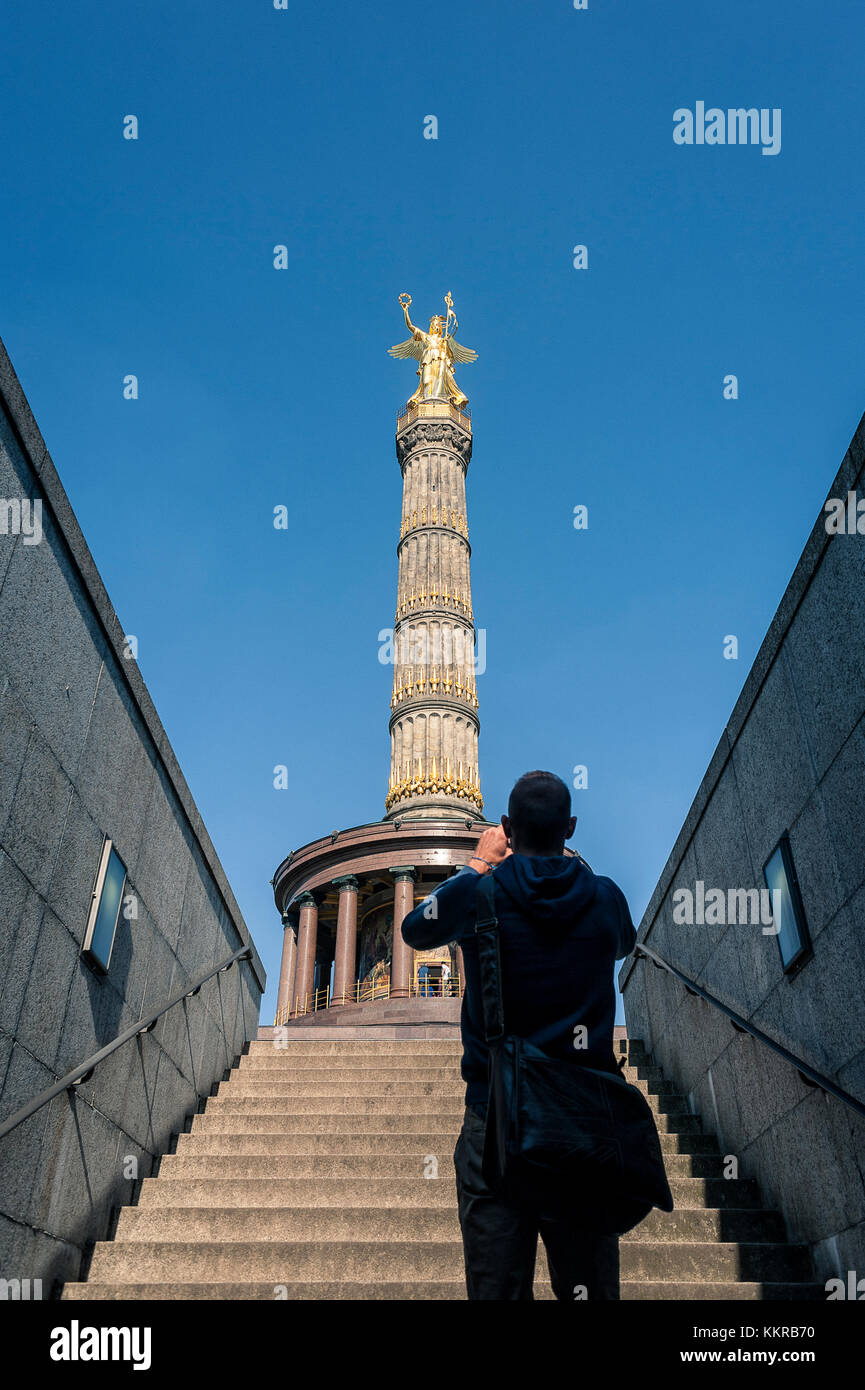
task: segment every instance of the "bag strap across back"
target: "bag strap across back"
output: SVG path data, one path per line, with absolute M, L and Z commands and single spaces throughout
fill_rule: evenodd
M 504 1035 L 504 1025 L 501 977 L 500 943 L 497 917 L 495 911 L 493 873 L 489 872 L 479 876 L 476 892 L 476 925 L 475 930 L 479 959 L 481 983 L 481 992 L 485 1037 L 488 1044 L 500 1041 Z

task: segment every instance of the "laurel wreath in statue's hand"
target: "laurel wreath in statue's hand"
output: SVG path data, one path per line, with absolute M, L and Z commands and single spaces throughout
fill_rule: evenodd
M 410 294 L 404 293 L 399 295 L 399 304 L 405 309 L 409 307 L 412 302 L 412 298 Z

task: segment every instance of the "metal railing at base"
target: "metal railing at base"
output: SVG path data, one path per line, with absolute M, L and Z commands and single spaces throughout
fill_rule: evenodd
M 293 1003 L 278 1010 L 274 1019 L 274 1026 L 282 1026 L 291 1020 L 337 1006 L 374 1003 L 392 998 L 405 998 L 405 995 L 392 995 L 390 980 L 386 980 L 366 985 L 357 982 L 352 990 L 332 995 L 329 987 L 313 991 L 295 999 Z M 463 982 L 460 976 L 454 974 L 444 980 L 439 978 L 422 980 L 416 979 L 410 982 L 408 994 L 409 998 L 461 998 L 463 993 Z
M 252 959 L 252 948 L 245 945 L 195 979 L 161 1007 L 144 1016 L 116 1037 L 98 1052 L 90 1056 L 0 1124 L 0 1140 L 57 1096 L 65 1092 L 74 1093 L 80 1085 L 89 1081 L 96 1067 L 120 1047 L 132 1039 L 151 1032 L 161 1017 L 177 1004 L 198 994 L 205 983 L 218 974 L 226 972 L 237 962 Z
M 417 403 L 413 402 L 408 403 L 405 409 L 397 418 L 397 433 L 416 420 L 443 418 L 449 418 L 470 432 L 471 428 L 471 408 L 468 404 L 458 407 L 445 400 L 431 399 Z
M 643 958 L 657 968 L 669 973 L 681 983 L 688 993 L 698 997 L 725 1015 L 738 1033 L 750 1035 L 796 1069 L 802 1081 L 809 1087 L 817 1088 L 839 1100 L 860 1115 L 865 1116 L 865 1102 L 855 1097 L 811 1066 L 707 991 L 695 981 L 650 948 L 638 943 L 632 952 L 637 959 Z

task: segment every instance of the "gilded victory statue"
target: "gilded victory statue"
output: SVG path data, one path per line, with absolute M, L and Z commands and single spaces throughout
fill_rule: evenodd
M 409 294 L 400 294 L 399 301 L 404 313 L 406 325 L 411 335 L 408 339 L 390 348 L 388 354 L 397 359 L 414 358 L 420 363 L 417 372 L 419 379 L 418 388 L 408 403 L 413 404 L 428 400 L 446 400 L 461 410 L 467 404 L 468 398 L 459 388 L 454 378 L 454 365 L 477 361 L 477 353 L 457 342 L 452 335 L 459 328 L 449 291 L 445 298 L 447 312 L 445 318 L 437 314 L 430 319 L 429 332 L 425 332 L 411 322 L 409 310 L 412 300 Z

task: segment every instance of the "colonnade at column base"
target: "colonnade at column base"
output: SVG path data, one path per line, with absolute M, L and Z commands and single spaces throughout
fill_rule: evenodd
M 457 816 L 449 808 L 431 816 L 427 807 L 424 815 L 407 810 L 403 815 L 331 833 L 292 852 L 278 868 L 273 881 L 275 900 L 284 924 L 284 941 L 275 1024 L 290 1027 L 322 1014 L 334 1027 L 336 1017 L 369 1017 L 370 1023 L 383 1019 L 383 1010 L 399 1008 L 415 1019 L 417 1010 L 442 1004 L 458 1022 L 462 979 L 461 951 L 442 946 L 437 952 L 415 953 L 402 939 L 400 927 L 405 916 L 452 872 L 467 863 L 487 822 L 469 809 Z

